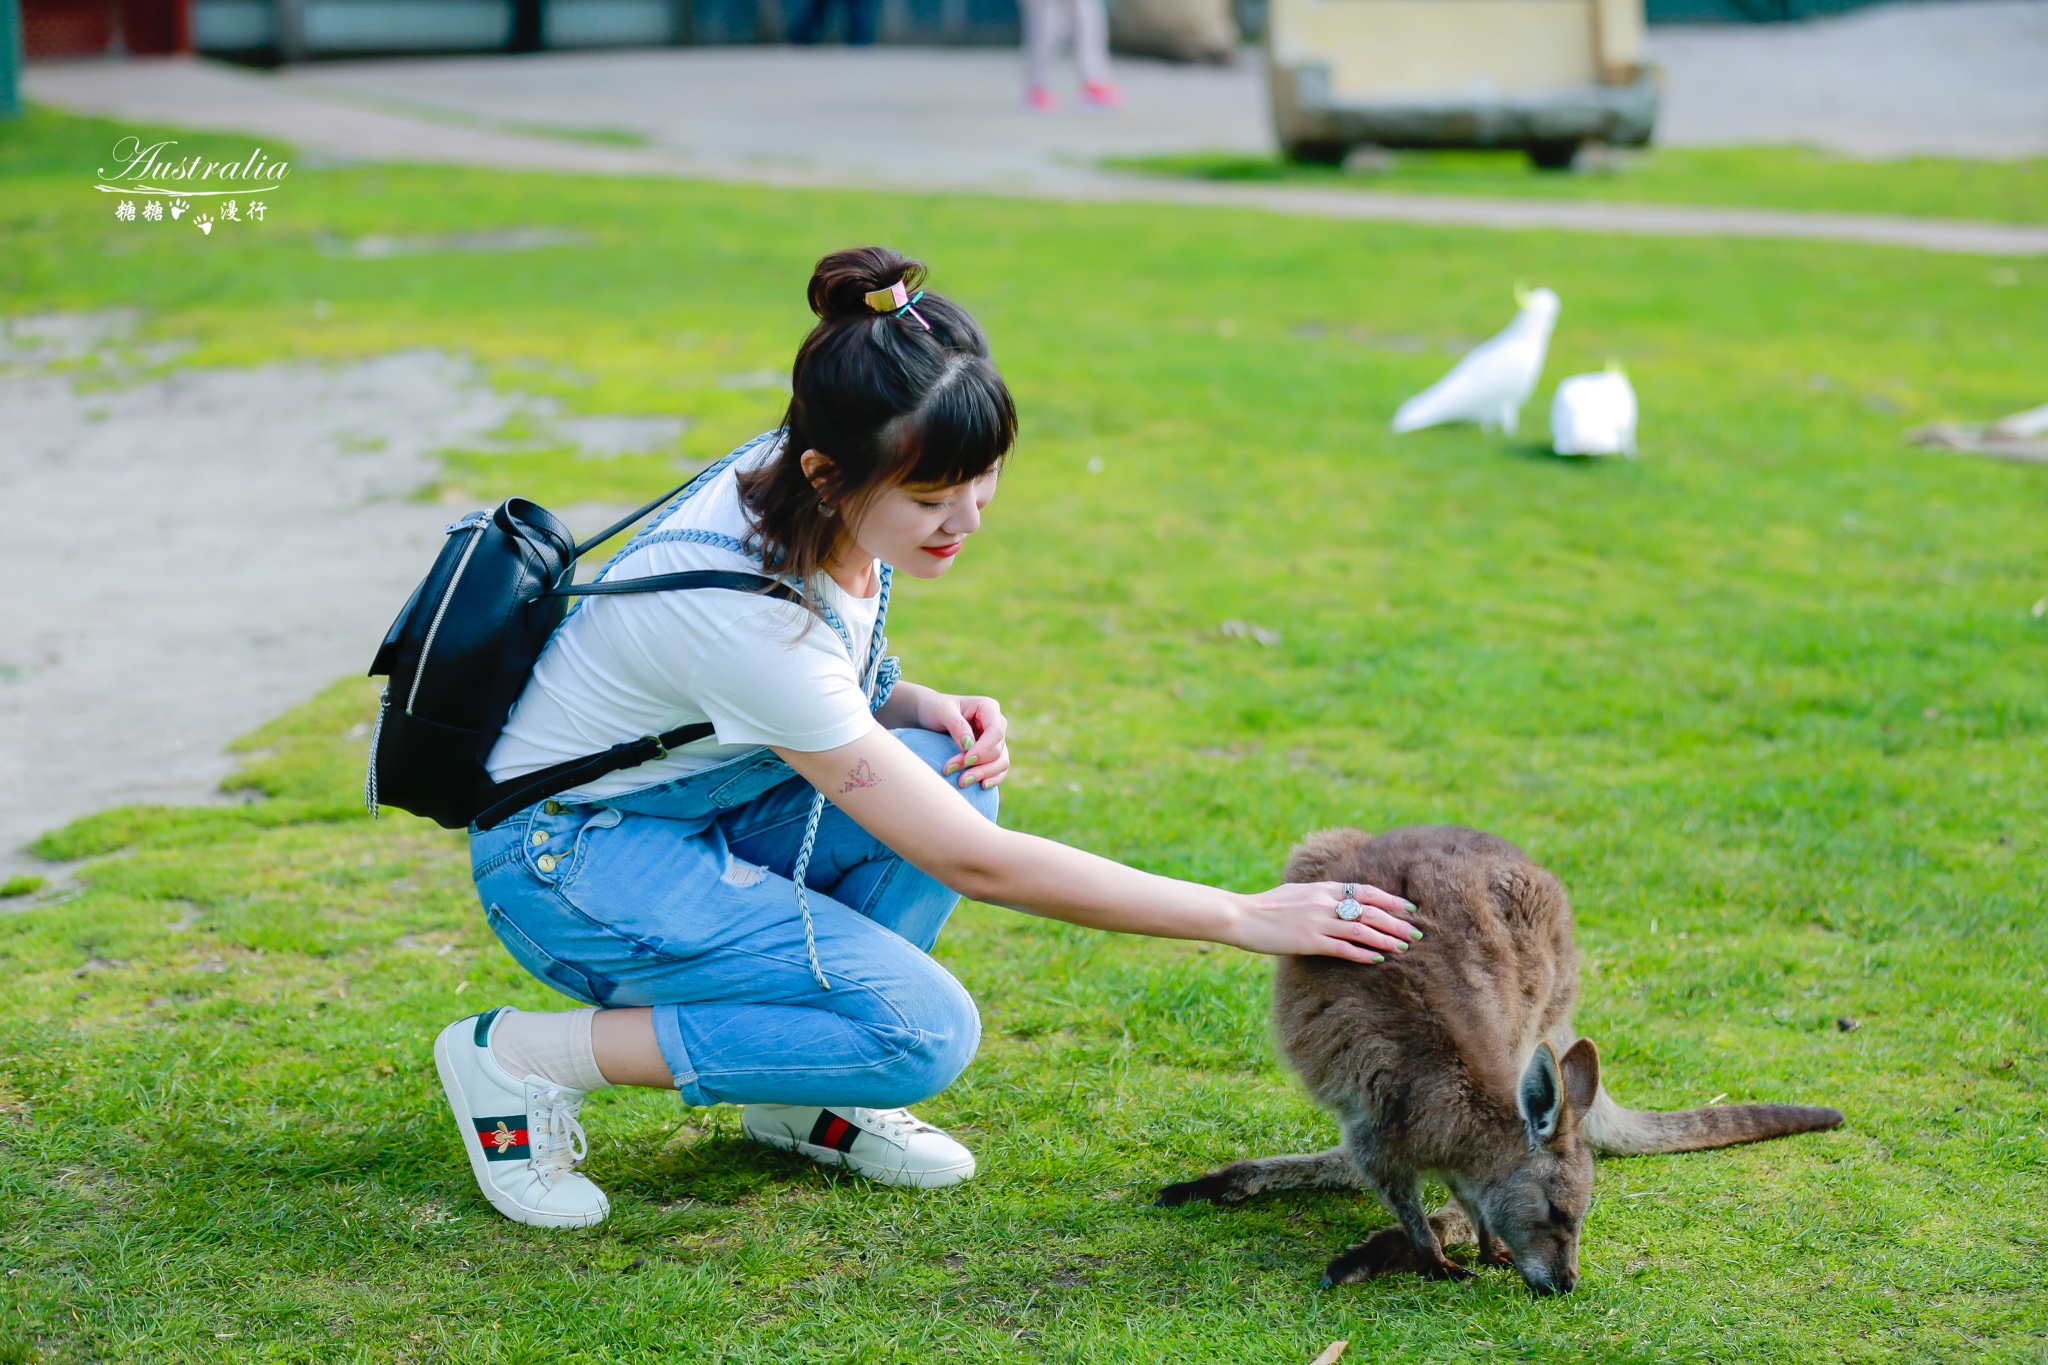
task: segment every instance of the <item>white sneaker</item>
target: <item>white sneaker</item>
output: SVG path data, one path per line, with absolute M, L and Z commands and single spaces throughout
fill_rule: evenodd
M 743 1132 L 755 1141 L 784 1150 L 792 1150 L 826 1165 L 841 1164 L 880 1183 L 930 1189 L 957 1184 L 975 1175 L 976 1165 L 972 1153 L 945 1133 L 906 1110 L 749 1104 L 743 1108 Z
M 494 1010 L 452 1023 L 435 1039 L 434 1056 L 444 1091 L 460 1129 L 473 1172 L 486 1198 L 505 1218 L 540 1227 L 584 1227 L 603 1221 L 610 1208 L 603 1192 L 573 1168 L 587 1153 L 587 1143 L 578 1116 L 585 1092 L 564 1088 L 533 1075 L 515 1081 L 495 1060 L 489 1048 L 490 1027 L 500 1011 Z

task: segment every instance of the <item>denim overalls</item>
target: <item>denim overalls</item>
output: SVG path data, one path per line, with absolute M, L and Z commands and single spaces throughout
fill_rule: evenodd
M 813 788 L 766 748 L 685 777 L 586 802 L 545 801 L 470 836 L 473 873 L 489 923 L 515 960 L 555 989 L 597 1007 L 652 1006 L 656 1036 L 683 1099 L 694 1104 L 762 1102 L 895 1108 L 942 1091 L 971 1059 L 979 1040 L 979 1018 L 970 996 L 928 953 L 958 898 L 827 804 L 820 813 Z M 864 681 L 877 708 L 894 682 L 895 660 L 883 660 L 887 568 Z M 944 734 L 904 729 L 895 735 L 936 771 L 959 751 Z M 738 458 L 780 434 L 769 432 L 706 470 L 676 500 L 691 497 Z M 993 821 L 998 794 L 974 786 L 960 795 Z M 639 547 L 675 503 L 608 563 L 602 577 Z M 795 875 L 804 862 L 809 915 L 800 913 Z

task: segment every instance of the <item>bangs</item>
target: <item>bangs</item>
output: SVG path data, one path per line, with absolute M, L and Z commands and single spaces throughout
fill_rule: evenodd
M 1017 422 L 1011 395 L 991 363 L 985 357 L 956 354 L 925 402 L 889 423 L 883 434 L 884 447 L 894 451 L 888 483 L 946 486 L 968 482 L 998 465 L 1014 443 Z

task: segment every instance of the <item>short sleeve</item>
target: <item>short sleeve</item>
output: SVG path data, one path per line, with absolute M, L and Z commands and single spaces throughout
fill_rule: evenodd
M 727 624 L 690 679 L 690 695 L 714 725 L 719 743 L 772 745 L 802 752 L 818 752 L 853 743 L 875 726 L 861 683 L 834 631 L 813 619 L 801 633 L 793 609 L 770 603 Z

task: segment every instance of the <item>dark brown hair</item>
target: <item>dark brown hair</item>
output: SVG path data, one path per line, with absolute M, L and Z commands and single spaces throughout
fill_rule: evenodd
M 1017 421 L 1012 398 L 989 356 L 987 340 L 967 310 L 942 296 L 928 292 L 914 304 L 916 316 L 872 310 L 865 296 L 901 282 L 913 296 L 925 277 L 925 266 L 884 247 L 864 247 L 833 252 L 818 262 L 808 288 L 809 305 L 819 319 L 796 354 L 783 449 L 773 462 L 740 475 L 739 488 L 768 570 L 805 579 L 823 571 L 847 534 L 847 520 L 877 493 L 899 484 L 953 484 L 971 480 L 1001 462 L 1015 439 Z M 821 488 L 802 469 L 802 454 L 814 448 L 831 461 Z

